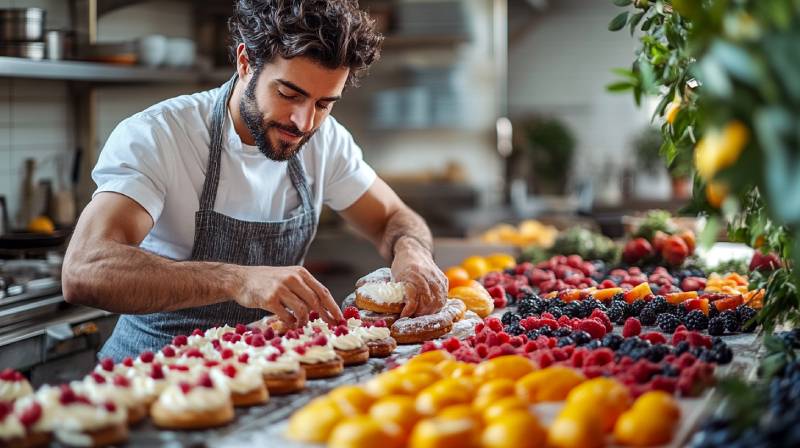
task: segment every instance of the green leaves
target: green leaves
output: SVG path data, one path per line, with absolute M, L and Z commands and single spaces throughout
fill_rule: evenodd
M 618 31 L 624 27 L 627 21 L 629 14 L 628 10 L 624 12 L 619 14 L 609 23 L 608 28 L 611 31 Z
M 613 3 L 617 6 L 624 7 L 629 5 L 633 3 L 632 0 L 613 0 Z

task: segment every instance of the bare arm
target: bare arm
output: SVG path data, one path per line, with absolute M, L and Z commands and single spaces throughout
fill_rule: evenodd
M 308 320 L 308 313 L 313 309 L 327 320 L 334 322 L 341 318 L 338 308 L 326 288 L 320 284 L 303 267 L 250 267 L 219 263 L 192 261 L 173 261 L 145 251 L 137 247 L 153 226 L 152 218 L 140 205 L 126 196 L 115 193 L 99 193 L 82 213 L 66 253 L 62 274 L 63 293 L 69 303 L 78 303 L 121 313 L 146 313 L 174 310 L 211 304 L 233 299 L 244 306 L 265 309 L 276 314 L 290 325 L 303 324 Z
M 433 261 L 432 253 L 433 241 L 432 235 L 424 220 L 407 206 L 385 182 L 378 178 L 366 193 L 352 205 L 341 213 L 345 219 L 374 243 L 383 257 L 391 261 L 393 274 L 398 280 L 406 282 L 412 286 L 406 306 L 403 311 L 403 316 L 429 314 L 440 309 L 446 300 L 447 288 L 447 279 Z

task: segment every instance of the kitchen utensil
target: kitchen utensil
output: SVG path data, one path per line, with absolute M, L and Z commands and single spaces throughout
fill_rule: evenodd
M 66 241 L 71 231 L 69 230 L 56 230 L 51 234 L 46 234 L 26 232 L 10 232 L 0 236 L 0 249 L 5 250 L 26 250 L 50 248 L 56 248 L 62 246 Z
M 40 8 L 8 8 L 4 9 L 0 9 L 0 41 L 8 42 L 17 41 L 42 41 L 44 36 L 44 30 L 46 11 Z
M 168 49 L 168 40 L 165 36 L 159 35 L 151 35 L 141 38 L 138 42 L 138 50 L 139 62 L 147 66 L 154 67 L 162 65 L 165 61 Z
M 41 42 L 0 42 L 0 56 L 5 56 L 25 58 L 36 60 L 42 60 L 45 55 L 45 43 Z
M 98 43 L 90 45 L 83 53 L 81 58 L 92 61 L 128 65 L 132 65 L 137 63 L 138 57 L 137 43 L 134 41 L 125 41 L 123 42 L 116 42 Z
M 21 192 L 20 205 L 17 222 L 19 226 L 25 227 L 35 215 L 34 204 L 33 205 L 35 190 L 34 179 L 36 167 L 36 160 L 28 157 L 25 161 L 24 175 Z
M 74 59 L 74 54 L 73 48 L 74 42 L 74 33 L 68 30 L 48 30 L 45 35 L 46 47 L 46 55 L 48 60 L 55 60 Z
M 68 154 L 63 155 L 66 156 L 57 158 L 58 182 L 58 191 L 55 192 L 52 203 L 54 207 L 50 214 L 57 225 L 64 226 L 71 226 L 74 222 L 76 213 L 74 195 L 71 182 L 70 175 L 73 168 L 66 163 L 65 158 Z

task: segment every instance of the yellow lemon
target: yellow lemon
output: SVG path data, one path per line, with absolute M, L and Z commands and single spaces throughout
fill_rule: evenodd
M 486 257 L 486 261 L 489 263 L 491 271 L 502 271 L 506 269 L 512 268 L 516 266 L 516 259 L 512 255 L 504 253 L 495 253 Z
M 739 121 L 731 121 L 721 130 L 710 130 L 698 143 L 695 149 L 695 165 L 700 176 L 707 181 L 711 180 L 719 171 L 730 166 L 736 162 L 749 140 L 749 129 Z
M 486 259 L 482 257 L 478 256 L 472 256 L 464 259 L 461 266 L 467 271 L 471 279 L 477 279 L 487 274 L 490 270 L 490 266 Z
M 45 216 L 38 216 L 32 219 L 28 224 L 27 229 L 29 232 L 45 234 L 51 234 L 55 231 L 55 227 L 53 222 L 49 218 Z
M 513 411 L 502 418 L 491 423 L 485 428 L 482 434 L 481 440 L 483 448 L 537 448 L 545 445 L 547 434 L 539 423 L 537 418 L 529 412 L 525 411 Z

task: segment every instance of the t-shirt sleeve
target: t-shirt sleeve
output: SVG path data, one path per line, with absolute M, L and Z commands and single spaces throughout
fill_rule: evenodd
M 362 150 L 355 142 L 351 134 L 341 125 L 330 117 L 328 119 L 332 122 L 329 136 L 323 195 L 323 202 L 334 210 L 339 211 L 348 208 L 368 190 L 377 177 L 375 172 L 363 159 Z
M 154 117 L 142 114 L 138 114 L 119 123 L 107 140 L 92 173 L 92 178 L 98 187 L 93 195 L 103 192 L 115 192 L 131 198 L 143 207 L 156 223 L 164 207 L 168 174 L 170 172 L 168 147 L 163 140 L 158 138 L 160 122 Z

